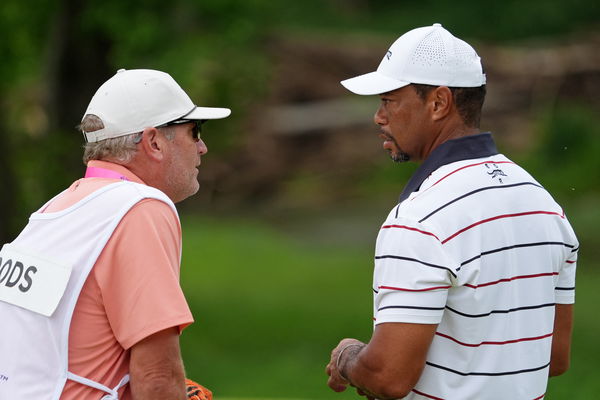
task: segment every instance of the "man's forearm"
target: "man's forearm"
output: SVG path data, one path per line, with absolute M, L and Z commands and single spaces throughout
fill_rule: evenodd
M 130 368 L 130 384 L 133 400 L 186 400 L 185 375 L 179 347 L 179 332 L 177 328 L 170 328 L 152 335 L 135 344 L 131 349 Z
M 555 316 L 553 336 L 550 366 L 549 371 L 549 376 L 559 376 L 568 370 L 570 363 L 570 358 L 573 324 L 573 304 L 557 304 L 555 307 Z
M 182 368 L 181 372 L 171 371 L 157 371 L 148 373 L 142 376 L 132 376 L 130 384 L 133 400 L 163 400 L 167 399 L 180 400 L 184 400 L 187 398 L 185 384 L 185 377 Z

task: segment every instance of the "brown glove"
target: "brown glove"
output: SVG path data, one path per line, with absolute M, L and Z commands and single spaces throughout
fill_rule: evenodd
M 187 392 L 187 398 L 190 400 L 212 400 L 212 392 L 206 388 L 199 384 L 187 378 L 185 381 Z

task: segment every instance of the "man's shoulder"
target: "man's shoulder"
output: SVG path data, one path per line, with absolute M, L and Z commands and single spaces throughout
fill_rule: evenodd
M 160 199 L 147 197 L 140 200 L 135 204 L 131 208 L 123 218 L 123 221 L 125 221 L 129 224 L 133 221 L 137 221 L 143 225 L 149 225 L 166 224 L 174 226 L 179 226 L 180 224 L 178 215 L 175 209 L 169 204 Z
M 131 207 L 142 213 L 148 214 L 146 218 L 152 218 L 152 211 L 158 211 L 165 212 L 171 210 L 170 214 L 174 214 L 177 218 L 177 211 L 175 206 L 168 196 L 158 189 L 143 184 L 132 182 L 123 182 L 110 185 L 112 187 L 106 187 L 106 196 L 126 199 L 133 203 Z
M 117 183 L 113 189 L 105 194 L 112 199 L 108 200 L 113 204 L 121 199 L 130 204 L 124 208 L 124 213 L 122 216 L 115 233 L 120 233 L 125 238 L 131 235 L 144 235 L 148 237 L 155 235 L 159 237 L 163 236 L 169 232 L 175 233 L 181 231 L 179 217 L 174 204 L 166 195 L 157 189 L 145 185 L 132 182 L 124 182 L 121 184 Z
M 166 194 L 158 189 L 144 184 L 129 181 L 125 181 L 121 184 L 117 184 L 120 189 L 125 191 L 129 191 L 133 196 L 134 194 L 139 196 L 143 199 L 144 198 L 151 198 L 159 200 L 168 205 L 174 207 L 174 204 Z
M 492 156 L 474 159 L 466 159 L 441 166 L 432 173 L 423 183 L 417 192 L 411 196 L 412 203 L 419 204 L 423 203 L 455 200 L 459 197 L 482 191 L 493 191 L 497 194 L 505 194 L 510 193 L 510 189 L 519 185 L 532 185 L 542 187 L 532 176 L 519 165 L 502 154 L 497 154 Z
M 455 224 L 468 224 L 471 219 L 481 219 L 500 210 L 514 210 L 529 209 L 533 202 L 537 206 L 545 206 L 553 209 L 557 207 L 554 201 L 547 191 L 529 174 L 525 170 L 502 154 L 476 159 L 467 159 L 444 165 L 435 170 L 423 183 L 420 188 L 395 207 L 389 215 L 388 220 L 400 217 L 415 221 L 425 226 L 437 227 L 442 230 Z

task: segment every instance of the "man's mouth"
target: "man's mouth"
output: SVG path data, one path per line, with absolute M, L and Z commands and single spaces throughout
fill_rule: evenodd
M 378 136 L 384 141 L 383 146 L 386 147 L 386 145 L 393 143 L 393 139 L 392 136 L 384 132 L 381 132 Z

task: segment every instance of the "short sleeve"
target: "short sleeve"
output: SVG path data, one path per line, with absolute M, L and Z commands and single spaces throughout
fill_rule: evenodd
M 163 202 L 153 199 L 146 199 L 135 205 L 123 218 L 115 230 L 97 262 L 108 263 L 108 268 L 94 268 L 108 319 L 116 338 L 126 350 L 142 339 L 162 330 L 172 327 L 177 327 L 181 330 L 194 321 L 180 286 L 179 275 L 181 248 L 181 230 L 178 218 L 170 206 Z
M 575 301 L 575 279 L 577 263 L 577 254 L 578 246 L 572 250 L 568 258 L 564 263 L 560 270 L 555 288 L 555 298 L 557 304 L 573 304 Z
M 394 322 L 436 324 L 441 321 L 449 290 L 453 284 L 453 280 L 456 276 L 456 267 L 446 253 L 437 235 L 429 228 L 408 219 L 396 219 L 393 224 L 383 224 L 378 236 L 375 257 L 374 282 L 374 310 L 375 324 Z

